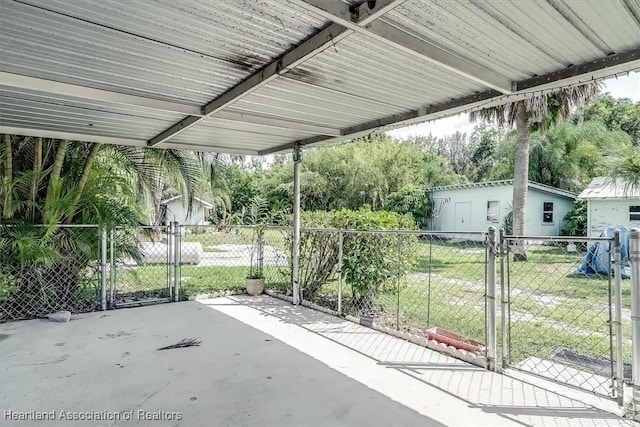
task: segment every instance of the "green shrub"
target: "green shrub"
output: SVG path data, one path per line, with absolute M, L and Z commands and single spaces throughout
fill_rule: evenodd
M 342 271 L 345 283 L 351 285 L 353 302 L 364 311 L 373 310 L 375 298 L 383 291 L 395 290 L 397 286 L 389 286 L 390 280 L 409 268 L 415 260 L 414 253 L 419 241 L 415 235 L 395 233 L 362 233 L 368 230 L 382 230 L 415 229 L 415 224 L 411 216 L 384 211 L 373 211 L 369 208 L 362 208 L 356 211 L 351 210 L 302 212 L 301 221 L 302 225 L 300 254 L 301 260 L 301 285 L 306 299 L 311 299 L 325 283 L 331 279 L 338 264 L 339 236 L 338 231 L 309 230 L 313 228 L 343 229 L 343 262 Z
M 565 227 L 562 231 L 562 235 L 575 236 L 586 236 L 587 232 L 587 202 L 583 201 L 577 203 L 575 207 L 565 215 L 564 219 L 565 223 Z
M 431 203 L 428 193 L 424 189 L 410 188 L 402 188 L 400 191 L 389 194 L 386 201 L 385 209 L 403 215 L 411 214 L 418 228 L 424 229 L 428 227 L 431 214 Z

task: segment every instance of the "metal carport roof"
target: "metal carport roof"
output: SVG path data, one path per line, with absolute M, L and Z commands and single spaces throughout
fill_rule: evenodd
M 433 119 L 475 108 L 521 98 L 529 94 L 640 69 L 640 0 L 585 1 L 581 0 L 389 0 L 342 2 L 335 0 L 0 0 L 0 132 L 89 141 L 253 154 L 265 154 L 301 146 L 345 139 L 397 125 Z

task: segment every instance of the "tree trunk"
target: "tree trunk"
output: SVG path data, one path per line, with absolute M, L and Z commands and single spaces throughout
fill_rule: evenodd
M 69 224 L 73 219 L 75 213 L 75 209 L 82 195 L 85 186 L 88 180 L 90 172 L 96 157 L 98 153 L 102 146 L 102 144 L 97 143 L 93 143 L 90 149 L 84 164 L 82 172 L 77 184 L 72 204 L 67 217 L 67 223 Z
M 43 222 L 48 223 L 51 216 L 46 207 L 53 196 L 53 188 L 59 180 L 69 142 L 66 140 L 61 140 L 56 151 L 54 162 L 51 170 L 47 192 L 45 199 L 45 207 L 43 210 Z
M 33 172 L 30 195 L 30 200 L 32 204 L 32 220 L 35 221 L 36 219 L 36 201 L 42 167 L 43 139 L 44 138 L 36 138 L 34 147 Z
M 530 119 L 530 114 L 524 101 L 518 101 L 516 109 L 516 126 L 517 138 L 514 165 L 513 198 L 513 235 L 526 235 L 526 208 L 528 188 L 529 155 Z M 521 243 L 514 246 L 514 261 L 526 261 L 527 257 L 524 242 L 519 242 Z
M 10 134 L 4 134 L 2 138 L 5 146 L 4 173 L 5 197 L 3 203 L 3 218 L 9 218 L 12 210 L 11 207 L 12 201 L 11 197 L 12 191 L 13 165 L 11 138 Z

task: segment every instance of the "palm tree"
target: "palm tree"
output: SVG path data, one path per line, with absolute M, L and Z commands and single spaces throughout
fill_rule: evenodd
M 623 186 L 623 190 L 627 195 L 636 192 L 640 192 L 640 147 L 631 147 L 611 157 L 609 164 L 609 177 L 615 182 L 621 181 Z
M 516 127 L 516 148 L 514 157 L 513 208 L 513 235 L 526 235 L 526 207 L 528 187 L 529 167 L 529 150 L 530 132 L 537 130 L 543 132 L 560 118 L 566 120 L 570 115 L 572 108 L 581 106 L 598 95 L 601 89 L 601 83 L 593 82 L 582 85 L 558 89 L 550 93 L 530 97 L 526 99 L 472 112 L 469 119 L 473 122 L 480 120 L 495 122 L 501 127 Z M 526 260 L 526 252 L 524 246 L 514 247 L 514 260 Z
M 0 218 L 0 317 L 9 315 L 13 318 L 38 316 L 57 309 L 75 299 L 86 306 L 68 307 L 77 310 L 90 309 L 91 296 L 86 293 L 87 270 L 98 258 L 99 246 L 95 228 L 68 228 L 60 225 L 96 224 L 107 229 L 116 226 L 134 226 L 145 222 L 144 208 L 158 205 L 165 182 L 170 181 L 188 201 L 188 205 L 207 179 L 206 172 L 209 165 L 201 154 L 177 150 L 162 150 L 6 135 L 2 135 L 0 150 Z M 126 248 L 134 256 L 135 244 Z

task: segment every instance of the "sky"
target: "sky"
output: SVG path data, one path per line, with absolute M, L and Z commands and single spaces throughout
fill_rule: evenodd
M 469 133 L 473 131 L 475 124 L 469 124 L 467 113 L 462 113 L 457 115 L 429 122 L 397 129 L 388 132 L 389 135 L 395 138 L 402 139 L 412 136 L 426 136 L 430 134 L 436 137 L 443 137 L 454 133 L 457 131 Z M 627 75 L 609 79 L 604 81 L 605 87 L 602 92 L 609 92 L 614 98 L 629 98 L 636 102 L 640 102 L 640 72 L 634 72 Z

